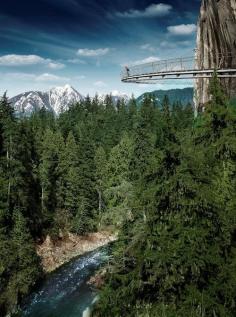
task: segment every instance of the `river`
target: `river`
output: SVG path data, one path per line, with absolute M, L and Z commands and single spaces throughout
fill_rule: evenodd
M 72 260 L 58 269 L 47 277 L 38 288 L 37 290 L 28 297 L 22 307 L 22 317 L 81 317 L 86 315 L 84 312 L 87 308 L 91 306 L 97 295 L 95 290 L 90 287 L 87 283 L 89 279 L 97 269 L 106 263 L 108 259 L 108 252 L 106 247 L 103 247 Z

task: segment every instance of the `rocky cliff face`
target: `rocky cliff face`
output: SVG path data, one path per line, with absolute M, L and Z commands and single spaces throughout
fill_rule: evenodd
M 232 67 L 236 68 L 236 0 L 202 0 L 202 2 L 198 26 L 197 43 L 196 56 L 196 68 L 205 69 L 223 67 L 227 68 Z M 197 79 L 195 86 L 195 103 L 198 110 L 201 110 L 206 102 L 209 101 L 210 97 L 208 89 L 209 83 L 209 79 Z M 236 97 L 236 78 L 228 78 L 221 80 L 224 87 L 229 97 Z

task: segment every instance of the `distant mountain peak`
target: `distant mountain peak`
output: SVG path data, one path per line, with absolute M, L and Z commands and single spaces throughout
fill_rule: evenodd
M 64 86 L 64 89 L 73 89 L 74 91 L 74 89 L 71 85 L 67 84 Z
M 128 95 L 117 90 L 113 90 L 113 91 L 109 93 L 111 94 L 98 94 L 98 98 L 100 102 L 104 102 L 107 95 L 110 95 L 111 96 L 114 103 L 115 105 L 118 101 L 119 100 L 124 100 L 126 104 L 127 103 L 128 103 L 131 98 Z
M 84 97 L 76 90 L 71 86 L 67 84 L 63 87 L 58 87 L 52 88 L 49 92 L 49 96 L 50 104 L 57 115 L 64 111 L 68 110 L 69 106 L 84 99 Z
M 55 115 L 59 115 L 62 112 L 68 110 L 71 105 L 84 99 L 84 97 L 75 89 L 70 85 L 68 84 L 62 87 L 55 87 L 46 92 L 35 91 L 31 91 L 20 94 L 10 99 L 10 101 L 13 105 L 16 113 L 26 113 L 24 114 L 29 115 L 34 112 L 44 108 L 49 111 L 52 111 Z

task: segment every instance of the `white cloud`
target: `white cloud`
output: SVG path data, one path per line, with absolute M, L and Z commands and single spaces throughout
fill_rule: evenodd
M 160 58 L 153 56 L 152 56 L 145 58 L 146 59 L 139 60 L 129 63 L 131 65 L 135 66 L 141 64 L 150 63 L 160 61 Z
M 169 49 L 176 49 L 178 47 L 190 47 L 191 49 L 192 45 L 192 42 L 190 41 L 163 41 L 160 43 L 160 47 L 162 48 Z
M 41 57 L 36 55 L 19 55 L 12 54 L 8 55 L 0 56 L 0 65 L 3 66 L 22 66 L 39 64 L 45 63 L 43 62 L 46 60 Z
M 65 77 L 57 76 L 53 74 L 47 73 L 43 73 L 45 74 L 42 74 L 38 76 L 37 75 L 35 79 L 36 81 L 45 82 L 54 82 L 69 81 L 70 79 Z
M 160 46 L 161 48 L 170 49 L 176 48 L 178 45 L 176 42 L 166 41 L 162 41 L 161 43 L 160 41 Z
M 116 14 L 115 15 L 122 18 L 151 18 L 165 16 L 169 14 L 172 9 L 172 6 L 167 4 L 161 3 L 157 4 L 152 4 L 147 7 L 143 10 L 130 9 L 130 10 L 123 12 L 116 12 Z
M 59 70 L 64 68 L 66 66 L 64 64 L 57 62 L 49 62 L 48 65 L 49 68 L 55 70 Z
M 149 43 L 142 45 L 139 47 L 143 50 L 146 50 L 152 52 L 156 51 L 155 50 L 155 48 Z
M 40 82 L 61 82 L 70 81 L 70 79 L 65 77 L 57 76 L 53 74 L 49 73 L 45 73 L 37 75 L 36 74 L 26 73 L 21 73 L 13 72 L 11 73 L 6 73 L 2 75 L 6 80 L 19 80 L 23 81 Z
M 182 25 L 169 26 L 167 29 L 170 34 L 177 35 L 188 35 L 192 34 L 197 31 L 197 26 L 194 24 L 180 24 Z
M 8 54 L 10 55 L 6 55 L 0 56 L 0 66 L 8 66 L 12 67 L 23 66 L 42 65 L 44 65 L 51 69 L 55 70 L 64 68 L 65 66 L 64 64 L 57 62 L 54 61 L 50 59 L 46 59 L 41 57 L 37 55 L 26 55 Z
M 83 60 L 76 58 L 72 58 L 74 59 L 69 59 L 68 62 L 74 64 L 85 64 L 87 63 Z
M 85 57 L 94 57 L 103 56 L 109 53 L 110 51 L 110 49 L 108 48 L 104 48 L 94 49 L 82 48 L 84 49 L 80 49 L 77 51 L 77 55 Z
M 103 87 L 107 87 L 107 84 L 105 82 L 101 81 L 96 81 L 94 84 L 94 86 L 102 88 Z

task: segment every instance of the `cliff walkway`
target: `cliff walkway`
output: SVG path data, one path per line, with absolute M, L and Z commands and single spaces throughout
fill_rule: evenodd
M 229 55 L 218 56 L 218 58 L 208 67 L 204 67 L 203 62 L 196 60 L 195 56 L 189 57 L 172 59 L 159 61 L 137 65 L 125 66 L 121 74 L 121 78 L 122 82 L 131 83 L 154 83 L 159 80 L 170 79 L 189 79 L 208 78 L 212 77 L 215 70 L 220 78 L 227 78 L 236 77 L 236 65 L 232 66 L 227 66 L 232 64 L 232 57 Z

